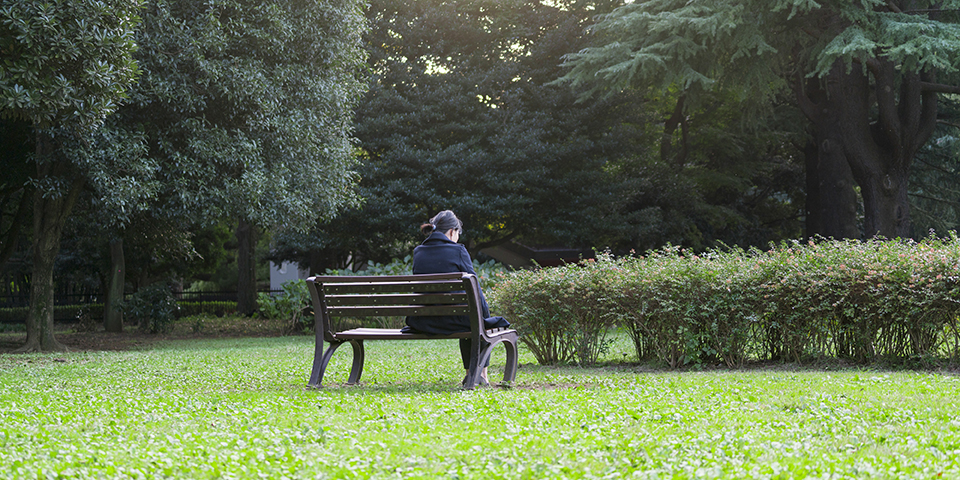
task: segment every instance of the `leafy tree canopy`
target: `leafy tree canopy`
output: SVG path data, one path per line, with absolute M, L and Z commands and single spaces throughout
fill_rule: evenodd
M 137 15 L 140 2 L 136 0 L 103 0 L 93 1 L 47 0 L 42 2 L 4 1 L 0 6 L 0 110 L 5 117 L 13 115 L 28 119 L 39 127 L 70 125 L 88 127 L 100 124 L 107 115 L 116 109 L 118 102 L 136 74 L 136 65 L 131 55 L 135 47 L 133 33 L 139 19 Z
M 358 2 L 351 0 L 312 1 L 294 0 L 267 3 L 245 0 L 216 1 L 149 1 L 142 13 L 143 26 L 138 35 L 137 59 L 144 74 L 117 118 L 119 124 L 140 126 L 149 140 L 149 156 L 159 162 L 166 208 L 178 209 L 176 216 L 199 218 L 241 217 L 259 225 L 306 229 L 318 219 L 332 217 L 343 203 L 352 201 L 355 178 L 351 170 L 354 154 L 350 139 L 352 107 L 361 90 L 355 73 L 364 56 L 359 42 L 363 19 Z
M 322 225 L 312 238 L 301 237 L 290 250 L 326 248 L 329 252 L 356 253 L 385 262 L 392 255 L 404 255 L 419 238 L 418 225 L 441 209 L 453 209 L 466 223 L 465 241 L 474 251 L 515 238 L 534 243 L 592 244 L 596 221 L 606 215 L 615 201 L 619 182 L 605 166 L 627 148 L 629 131 L 619 125 L 623 119 L 613 115 L 618 99 L 577 106 L 575 94 L 548 83 L 558 78 L 561 55 L 583 47 L 582 27 L 598 11 L 609 10 L 613 2 L 548 2 L 475 0 L 406 2 L 393 0 L 375 0 L 367 13 L 372 28 L 367 38 L 370 89 L 357 110 L 356 133 L 363 151 L 360 190 L 365 202 L 362 209 L 351 211 L 332 223 Z

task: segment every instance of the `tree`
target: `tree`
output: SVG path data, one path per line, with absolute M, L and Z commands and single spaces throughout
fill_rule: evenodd
M 597 43 L 567 58 L 570 69 L 565 78 L 573 86 L 588 86 L 590 93 L 613 92 L 634 84 L 682 88 L 689 109 L 695 107 L 704 93 L 719 88 L 738 90 L 746 115 L 769 108 L 771 100 L 788 90 L 793 92 L 794 104 L 811 121 L 814 145 L 808 167 L 817 169 L 817 190 L 807 194 L 820 196 L 819 206 L 830 207 L 838 218 L 821 219 L 822 224 L 836 225 L 840 235 L 849 233 L 851 185 L 842 190 L 827 180 L 842 179 L 847 169 L 860 188 L 864 210 L 865 235 L 909 236 L 908 174 L 915 154 L 928 141 L 936 121 L 938 93 L 960 91 L 956 87 L 936 83 L 938 73 L 955 71 L 960 61 L 960 30 L 956 22 L 957 1 L 887 0 L 835 0 L 819 3 L 806 0 L 751 1 L 729 0 L 649 0 L 630 3 L 601 18 L 591 29 Z M 826 197 L 837 191 L 841 196 Z
M 658 249 L 667 244 L 679 245 L 696 250 L 725 245 L 765 247 L 769 242 L 800 236 L 803 201 L 802 165 L 795 144 L 802 133 L 790 128 L 793 118 L 783 115 L 768 117 L 768 127 L 761 131 L 740 121 L 741 110 L 726 91 L 708 93 L 701 98 L 698 107 L 684 109 L 683 93 L 675 90 L 659 94 L 651 89 L 643 97 L 650 120 L 643 135 L 631 146 L 632 153 L 615 164 L 617 177 L 626 179 L 629 186 L 617 203 L 617 216 L 604 223 L 607 236 L 600 245 L 612 248 L 614 252 Z M 624 104 L 624 109 L 637 107 Z
M 155 208 L 166 218 L 194 219 L 199 224 L 230 218 L 236 219 L 240 254 L 239 311 L 247 313 L 255 312 L 255 282 L 252 276 L 252 250 L 259 228 L 306 229 L 320 219 L 330 218 L 355 199 L 354 149 L 350 137 L 352 108 L 362 89 L 355 75 L 364 58 L 360 42 L 363 19 L 358 0 L 286 0 L 267 4 L 251 0 L 232 0 L 214 3 L 192 0 L 175 2 L 151 1 L 142 12 L 143 26 L 139 34 L 137 58 L 143 73 L 127 104 L 119 111 L 117 122 L 142 128 L 148 138 L 149 155 L 163 166 L 161 201 Z
M 14 117 L 30 122 L 36 139 L 34 157 L 37 172 L 33 178 L 33 268 L 26 343 L 22 351 L 64 349 L 53 335 L 53 269 L 65 220 L 88 180 L 96 187 L 107 181 L 141 174 L 134 164 L 132 173 L 123 168 L 138 150 L 119 151 L 120 146 L 131 146 L 126 142 L 113 143 L 112 132 L 96 131 L 106 116 L 112 112 L 135 76 L 133 29 L 137 26 L 139 2 L 135 0 L 107 0 L 89 1 L 51 0 L 44 2 L 3 2 L 0 8 L 0 62 L 4 71 L 0 78 L 0 111 L 4 117 Z M 115 193 L 117 198 L 132 192 L 122 189 Z
M 589 245 L 596 231 L 592 224 L 612 210 L 620 183 L 605 167 L 627 149 L 629 134 L 622 119 L 612 115 L 619 98 L 580 107 L 571 91 L 547 84 L 561 73 L 558 67 L 561 56 L 582 46 L 581 30 L 592 14 L 609 9 L 612 2 L 548 2 L 520 0 L 434 0 L 419 2 L 374 0 L 368 10 L 369 90 L 357 109 L 356 132 L 362 151 L 360 192 L 365 201 L 362 208 L 350 210 L 333 222 L 322 224 L 308 236 L 286 237 L 286 258 L 314 256 L 316 271 L 323 256 L 328 267 L 354 259 L 386 260 L 391 256 L 407 254 L 420 236 L 417 226 L 441 209 L 453 209 L 466 223 L 465 243 L 474 251 L 518 238 L 531 243 Z

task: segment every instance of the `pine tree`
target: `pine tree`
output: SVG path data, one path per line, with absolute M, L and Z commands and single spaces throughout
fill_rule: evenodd
M 808 150 L 808 169 L 814 169 L 807 194 L 818 198 L 819 211 L 807 212 L 819 233 L 839 237 L 856 236 L 853 179 L 859 187 L 864 209 L 863 234 L 902 237 L 911 235 L 907 178 L 917 152 L 928 141 L 936 124 L 939 94 L 960 93 L 958 86 L 937 83 L 938 75 L 955 71 L 960 63 L 960 26 L 957 22 L 960 1 L 898 0 L 836 0 L 821 2 L 807 0 L 645 0 L 624 5 L 592 25 L 595 45 L 567 57 L 569 71 L 563 80 L 595 94 L 615 92 L 632 85 L 682 88 L 685 109 L 694 107 L 705 92 L 720 88 L 739 92 L 745 118 L 769 108 L 775 98 L 788 92 L 811 124 L 811 146 Z

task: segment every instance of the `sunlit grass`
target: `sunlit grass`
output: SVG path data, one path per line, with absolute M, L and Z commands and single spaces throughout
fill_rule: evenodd
M 524 353 L 515 387 L 460 391 L 461 372 L 456 342 L 370 342 L 362 385 L 344 386 L 350 363 L 350 351 L 338 352 L 321 391 L 305 388 L 313 347 L 311 337 L 276 338 L 169 341 L 141 351 L 0 356 L 0 475 L 15 478 L 181 477 L 202 478 L 615 478 L 955 478 L 960 477 L 960 423 L 957 419 L 960 390 L 956 376 L 929 373 L 859 370 L 824 372 L 781 369 L 728 372 L 653 372 L 624 363 L 601 368 L 539 367 Z M 611 361 L 630 349 L 615 343 L 607 355 Z

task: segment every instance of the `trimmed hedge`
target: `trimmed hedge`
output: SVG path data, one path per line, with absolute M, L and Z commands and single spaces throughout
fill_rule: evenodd
M 617 258 L 601 255 L 597 260 L 555 268 L 516 272 L 502 276 L 489 297 L 497 313 L 508 317 L 522 334 L 521 339 L 543 364 L 570 362 L 593 363 L 597 358 L 586 345 L 602 345 L 606 330 L 615 324 L 631 333 L 640 359 L 655 357 L 671 367 L 697 363 L 720 361 L 733 368 L 748 360 L 787 360 L 799 362 L 811 358 L 843 358 L 862 362 L 884 360 L 899 362 L 939 358 L 956 361 L 960 356 L 960 334 L 957 319 L 960 308 L 960 241 L 953 235 L 944 239 L 929 238 L 920 242 L 887 240 L 786 242 L 765 251 L 730 248 L 698 254 L 672 246 L 646 255 Z

